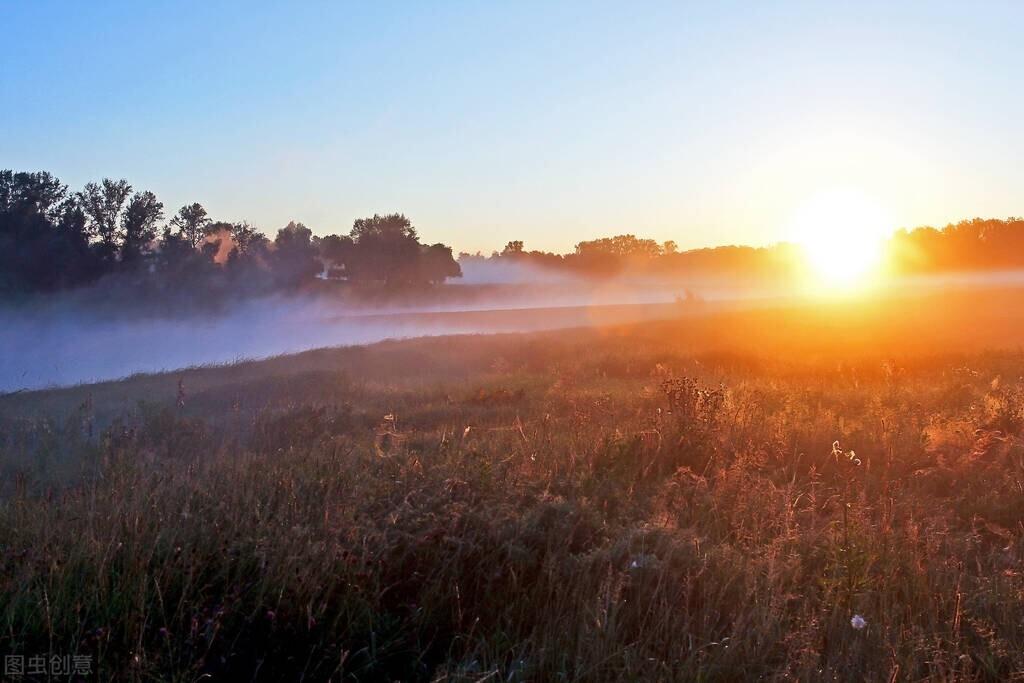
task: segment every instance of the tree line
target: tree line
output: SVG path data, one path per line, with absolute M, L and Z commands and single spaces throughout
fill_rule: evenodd
M 1015 269 L 1024 266 L 1024 218 L 1011 217 L 1004 219 L 989 219 L 975 218 L 938 228 L 928 226 L 895 232 L 889 242 L 888 258 L 893 268 L 901 272 L 914 273 Z
M 137 190 L 126 180 L 104 179 L 74 191 L 49 172 L 20 172 L 0 170 L 0 295 L 47 293 L 90 285 L 105 279 L 123 280 L 156 293 L 191 291 L 204 296 L 209 293 L 260 294 L 300 288 L 320 277 L 398 286 L 439 283 L 462 274 L 449 246 L 441 244 L 423 244 L 410 220 L 402 214 L 377 215 L 356 220 L 349 234 L 318 237 L 302 223 L 292 222 L 278 231 L 272 240 L 248 223 L 213 220 L 200 203 L 185 204 L 167 219 L 164 205 L 151 190 Z
M 572 252 L 565 254 L 526 249 L 523 242 L 518 240 L 508 242 L 502 250 L 493 252 L 489 255 L 461 253 L 458 260 L 462 263 L 472 261 L 517 264 L 543 269 L 566 272 L 585 277 L 610 277 L 625 273 L 630 273 L 665 277 L 680 276 L 697 272 L 733 276 L 782 276 L 791 273 L 796 252 L 793 245 L 783 244 L 763 248 L 736 245 L 680 251 L 674 241 L 661 242 L 628 234 L 578 242 Z
M 463 274 L 448 245 L 422 243 L 412 222 L 400 213 L 356 219 L 349 234 L 318 237 L 302 223 L 290 222 L 271 239 L 247 222 L 214 221 L 200 203 L 185 204 L 168 218 L 163 204 L 151 190 L 137 190 L 126 180 L 104 179 L 74 191 L 49 172 L 0 171 L 0 297 L 70 290 L 110 279 L 140 295 L 195 297 L 257 295 L 299 289 L 320 278 L 401 287 L 440 283 Z M 568 255 L 526 249 L 522 240 L 511 241 L 489 256 L 461 253 L 458 260 L 513 263 L 601 278 L 627 272 L 669 277 L 689 273 L 771 277 L 791 275 L 799 256 L 797 247 L 788 243 L 764 247 L 731 246 L 681 251 L 673 241 L 659 242 L 626 234 L 579 242 Z M 941 228 L 925 227 L 896 231 L 889 241 L 886 258 L 893 272 L 918 273 L 1019 268 L 1024 265 L 1024 218 L 972 219 Z
M 489 255 L 461 253 L 460 262 L 475 260 L 494 263 L 514 263 L 599 277 L 627 273 L 667 276 L 697 273 L 734 276 L 761 276 L 772 277 L 792 275 L 801 259 L 799 246 L 787 242 L 759 248 L 735 245 L 680 251 L 674 241 L 661 242 L 627 234 L 579 242 L 572 253 L 562 254 L 526 249 L 522 241 L 509 241 L 504 248 Z M 1014 269 L 1024 267 L 1024 218 L 1010 217 L 1005 219 L 969 219 L 940 228 L 928 226 L 894 231 L 887 242 L 884 254 L 885 264 L 891 272 L 907 274 Z

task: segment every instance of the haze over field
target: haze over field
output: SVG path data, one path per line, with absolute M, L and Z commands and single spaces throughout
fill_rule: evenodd
M 261 299 L 245 302 L 224 311 L 183 316 L 135 319 L 96 317 L 59 308 L 30 313 L 0 309 L 0 343 L 6 351 L 0 361 L 0 392 L 113 379 L 139 372 L 152 372 L 271 356 L 321 347 L 369 343 L 391 338 L 406 338 L 427 335 L 528 331 L 675 316 L 670 293 L 642 290 L 629 294 L 620 290 L 615 297 L 592 293 L 500 297 L 495 301 L 478 300 L 472 305 L 397 306 L 392 309 L 349 308 L 326 299 L 305 297 Z M 632 302 L 632 308 L 613 305 Z M 638 302 L 663 304 L 648 307 Z M 480 310 L 491 315 L 471 315 Z
M 319 236 L 302 223 L 290 222 L 271 239 L 249 223 L 212 220 L 199 202 L 182 206 L 166 223 L 163 205 L 152 191 L 135 190 L 125 179 L 88 183 L 77 193 L 48 172 L 0 171 L 0 338 L 6 351 L 0 364 L 0 391 L 110 379 L 136 373 L 270 356 L 324 346 L 373 342 L 388 338 L 472 332 L 516 331 L 601 324 L 609 306 L 638 305 L 614 314 L 618 321 L 678 315 L 681 310 L 650 305 L 677 302 L 687 313 L 711 302 L 761 302 L 780 298 L 871 297 L 881 294 L 1015 282 L 1024 263 L 1024 221 L 1017 218 L 962 221 L 945 227 L 889 232 L 858 196 L 838 195 L 806 214 L 803 241 L 762 248 L 735 246 L 679 251 L 676 244 L 627 234 L 582 241 L 567 255 L 529 249 L 517 239 L 488 255 L 460 253 L 457 259 L 449 245 L 425 243 L 410 218 L 398 213 L 356 219 L 349 234 Z M 504 315 L 465 315 L 488 310 L 508 310 Z
M 569 280 L 556 288 L 548 284 L 476 291 L 468 286 L 464 297 L 445 302 L 375 306 L 347 304 L 327 297 L 299 296 L 252 300 L 234 304 L 229 309 L 140 318 L 96 315 L 58 304 L 28 313 L 22 309 L 0 308 L 0 343 L 7 352 L 0 359 L 0 392 L 110 380 L 135 374 L 269 357 L 323 347 L 359 344 L 429 335 L 502 333 L 577 327 L 597 327 L 646 320 L 669 319 L 727 310 L 807 302 L 806 297 L 780 286 L 773 289 L 730 286 L 682 288 L 663 284 L 591 283 Z M 1024 271 L 904 278 L 898 290 L 908 295 L 926 295 L 940 291 L 985 297 L 1008 288 L 1024 288 Z M 685 292 L 709 292 L 688 303 Z M 1007 346 L 1024 339 L 1006 339 Z

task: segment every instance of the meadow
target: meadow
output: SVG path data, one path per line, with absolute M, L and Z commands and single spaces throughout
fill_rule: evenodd
M 487 681 L 780 680 L 1005 680 L 1024 676 L 1024 384 L 1024 295 L 1016 291 L 959 291 L 910 298 L 723 311 L 664 321 L 526 334 L 462 335 L 313 351 L 264 361 L 132 377 L 124 381 L 0 396 L 0 653 L 90 655 L 98 680 L 417 680 Z

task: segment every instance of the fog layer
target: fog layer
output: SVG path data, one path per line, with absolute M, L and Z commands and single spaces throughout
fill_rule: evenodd
M 777 301 L 791 294 L 782 286 L 717 279 L 666 282 L 618 279 L 598 281 L 562 277 L 559 281 L 546 281 L 528 267 L 488 270 L 484 267 L 467 272 L 467 282 L 413 298 L 386 299 L 370 304 L 350 297 L 311 295 L 246 300 L 212 311 L 151 315 L 135 310 L 122 315 L 94 312 L 81 296 L 53 297 L 35 305 L 0 308 L 0 392 L 115 379 L 142 372 L 154 372 L 267 357 L 322 347 L 370 343 L 387 339 L 446 334 L 511 332 L 618 323 L 677 316 L 705 309 L 707 303 Z M 1024 285 L 1024 272 L 1017 271 L 906 278 L 889 284 L 886 289 L 909 292 L 945 287 L 964 289 Z
M 559 284 L 507 285 L 458 285 L 446 288 L 436 299 L 417 297 L 415 302 L 400 299 L 369 304 L 321 295 L 268 298 L 242 301 L 220 310 L 157 316 L 134 311 L 123 315 L 97 314 L 82 305 L 82 298 L 51 299 L 42 304 L 0 309 L 0 392 L 114 379 L 142 372 L 152 372 L 265 357 L 320 347 L 368 343 L 388 339 L 430 335 L 526 331 L 640 320 L 675 315 L 678 308 L 673 302 L 686 296 L 686 288 L 616 282 L 592 283 L 566 280 Z

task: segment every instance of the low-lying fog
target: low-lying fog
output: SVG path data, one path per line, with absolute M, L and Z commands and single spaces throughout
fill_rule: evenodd
M 219 314 L 205 313 L 172 318 L 161 317 L 97 316 L 57 304 L 35 311 L 0 309 L 0 392 L 119 378 L 141 372 L 151 372 L 271 356 L 321 347 L 369 343 L 386 339 L 449 334 L 525 331 L 587 325 L 602 322 L 622 322 L 670 316 L 672 305 L 609 307 L 598 304 L 671 302 L 670 295 L 638 297 L 629 303 L 597 297 L 570 307 L 564 292 L 534 303 L 548 308 L 525 308 L 526 302 L 497 302 L 492 306 L 446 304 L 433 306 L 369 309 L 354 309 L 320 297 L 285 297 L 242 302 Z
M 679 312 L 674 302 L 692 292 L 707 300 L 765 295 L 764 288 L 738 288 L 707 280 L 691 290 L 684 285 L 634 281 L 588 281 L 521 268 L 467 268 L 463 279 L 440 291 L 375 305 L 353 303 L 352 299 L 325 295 L 246 300 L 220 311 L 168 316 L 147 315 L 145 311 L 93 312 L 87 296 L 55 296 L 30 306 L 0 309 L 0 392 L 56 386 L 119 378 L 134 374 L 271 356 L 321 347 L 368 343 L 389 339 L 431 335 L 525 331 L 669 317 Z
M 134 374 L 271 356 L 321 347 L 369 343 L 386 339 L 449 334 L 527 331 L 671 317 L 683 313 L 688 290 L 704 301 L 775 299 L 786 294 L 781 288 L 707 281 L 687 285 L 632 281 L 590 282 L 566 279 L 542 281 L 533 273 L 468 271 L 462 284 L 446 288 L 441 296 L 412 303 L 390 303 L 385 306 L 358 306 L 325 295 L 242 301 L 221 312 L 162 317 L 134 314 L 94 315 L 76 299 L 56 297 L 34 307 L 0 308 L 0 392 L 114 379 Z M 960 279 L 958 286 L 1022 283 L 1022 275 Z M 907 282 L 906 287 L 929 286 L 926 281 Z

